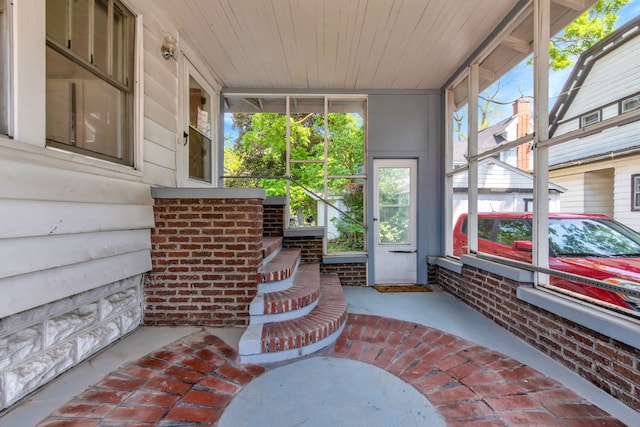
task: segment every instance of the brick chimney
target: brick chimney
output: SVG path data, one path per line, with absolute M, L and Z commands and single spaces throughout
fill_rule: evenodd
M 530 133 L 530 102 L 521 98 L 513 102 L 513 113 L 517 120 L 517 138 L 520 138 Z M 523 144 L 517 147 L 517 167 L 524 171 L 531 172 L 531 143 Z

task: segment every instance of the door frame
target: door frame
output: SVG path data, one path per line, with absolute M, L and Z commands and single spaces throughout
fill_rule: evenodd
M 418 158 L 378 158 L 373 160 L 372 175 L 372 212 L 373 226 L 372 241 L 373 263 L 371 267 L 373 282 L 377 284 L 405 283 L 418 284 L 418 217 L 417 213 L 418 203 L 417 181 L 418 177 Z M 410 167 L 410 215 L 409 244 L 379 244 L 379 205 L 378 182 L 380 167 Z M 400 266 L 408 266 L 405 277 L 388 278 L 380 275 L 381 261 L 390 261 Z

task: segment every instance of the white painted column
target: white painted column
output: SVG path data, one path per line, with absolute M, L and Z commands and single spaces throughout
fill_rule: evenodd
M 453 169 L 453 116 L 455 108 L 454 95 L 453 89 L 449 89 L 444 92 L 445 106 L 445 136 L 444 140 L 445 144 L 445 176 L 444 201 L 445 205 L 444 212 L 444 231 L 445 255 L 453 255 L 453 176 L 449 174 Z
M 540 145 L 548 139 L 549 117 L 548 107 L 549 87 L 549 51 L 550 29 L 550 0 L 534 0 L 534 130 L 535 134 L 534 141 L 534 192 L 533 251 L 533 264 L 547 269 L 549 265 L 548 256 L 549 252 L 548 231 L 549 198 L 548 189 L 548 147 Z M 541 273 L 536 273 L 536 284 L 549 284 L 549 276 Z
M 468 81 L 468 155 L 469 160 L 468 181 L 468 220 L 467 224 L 468 246 L 469 253 L 475 253 L 478 249 L 478 221 L 477 217 L 478 209 L 478 162 L 476 158 L 478 151 L 478 105 L 479 83 L 479 66 L 476 62 L 469 66 Z

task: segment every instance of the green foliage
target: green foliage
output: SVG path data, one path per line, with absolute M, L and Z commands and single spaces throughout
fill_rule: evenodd
M 621 8 L 632 0 L 599 0 L 596 4 L 566 27 L 562 33 L 557 36 L 552 38 L 550 44 L 550 68 L 555 71 L 566 68 L 574 64 L 576 57 L 612 32 L 618 19 L 617 13 Z
M 339 217 L 331 219 L 335 226 L 339 236 L 329 242 L 329 252 L 355 252 L 364 250 L 364 231 L 362 227 L 342 215 Z M 364 219 L 364 211 L 363 186 L 356 183 L 345 183 L 345 188 L 342 194 L 342 199 L 346 207 L 346 213 L 354 219 L 362 223 Z
M 405 243 L 409 241 L 409 232 L 408 227 L 410 198 L 408 185 L 409 181 L 409 169 L 398 167 L 381 169 L 378 185 L 379 209 L 379 238 L 381 243 Z
M 239 176 L 259 176 L 282 177 L 286 176 L 286 115 L 277 113 L 258 113 L 250 114 L 234 113 L 232 117 L 234 129 L 239 133 L 234 141 L 225 141 L 224 165 L 228 175 Z M 290 168 L 291 177 L 318 195 L 326 197 L 324 185 L 325 170 L 322 161 L 325 156 L 324 141 L 325 137 L 324 114 L 292 114 L 290 121 L 290 155 L 292 160 L 316 160 L 320 163 L 291 163 Z M 327 175 L 341 176 L 356 175 L 358 167 L 364 164 L 364 129 L 361 119 L 354 114 L 342 113 L 329 113 L 327 119 L 328 144 L 327 149 Z M 290 192 L 290 204 L 292 212 L 300 221 L 310 214 L 317 218 L 316 200 L 300 186 L 291 183 Z M 262 187 L 268 196 L 285 196 L 287 182 L 283 179 L 239 179 L 226 181 L 228 187 Z M 345 219 L 338 222 L 337 226 L 348 248 L 363 247 L 363 231 L 360 227 Z M 350 215 L 362 222 L 363 203 L 361 187 L 359 199 L 349 188 L 345 196 Z M 337 195 L 342 194 L 349 179 L 329 179 L 328 184 L 328 194 Z M 358 232 L 352 227 L 358 227 Z

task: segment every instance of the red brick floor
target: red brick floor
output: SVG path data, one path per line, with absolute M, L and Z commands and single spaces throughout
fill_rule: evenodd
M 380 367 L 397 376 L 417 389 L 431 402 L 450 426 L 480 427 L 521 426 L 617 427 L 625 425 L 552 379 L 502 354 L 444 332 L 418 324 L 383 317 L 350 314 L 345 329 L 332 350 L 322 355 L 357 360 Z M 235 350 L 220 339 L 205 332 L 188 336 L 152 353 L 110 374 L 100 382 L 55 411 L 39 426 L 144 426 L 211 425 L 218 421 L 226 406 L 244 386 L 270 368 L 256 365 L 239 365 Z

